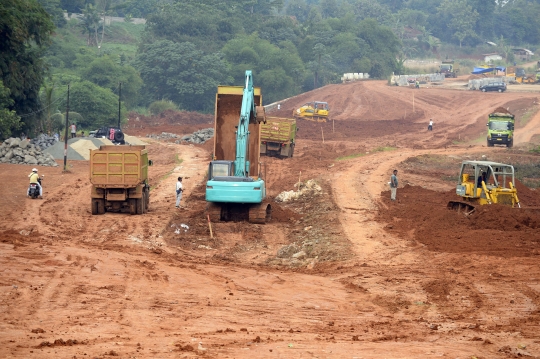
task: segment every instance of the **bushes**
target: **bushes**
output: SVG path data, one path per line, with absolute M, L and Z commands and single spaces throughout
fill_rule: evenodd
M 160 100 L 154 102 L 150 104 L 149 109 L 150 113 L 153 115 L 158 115 L 167 110 L 178 110 L 178 106 L 171 101 L 167 100 Z

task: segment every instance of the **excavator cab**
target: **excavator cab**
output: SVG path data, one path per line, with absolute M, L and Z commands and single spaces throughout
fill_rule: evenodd
M 505 164 L 487 161 L 463 161 L 460 172 L 459 179 L 456 189 L 456 194 L 461 197 L 461 201 L 450 201 L 447 206 L 450 209 L 456 210 L 459 212 L 463 211 L 467 215 L 473 213 L 476 205 L 482 205 L 498 203 L 515 207 L 520 207 L 519 201 L 516 188 L 514 187 L 515 179 L 513 166 Z

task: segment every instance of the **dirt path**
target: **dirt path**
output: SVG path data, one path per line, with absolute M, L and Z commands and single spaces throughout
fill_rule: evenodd
M 175 358 L 179 357 L 242 358 L 422 358 L 427 357 L 468 358 L 504 358 L 520 356 L 540 357 L 540 289 L 536 225 L 540 219 L 534 216 L 516 224 L 511 212 L 503 218 L 483 217 L 468 219 L 472 234 L 461 231 L 434 248 L 441 232 L 452 233 L 451 225 L 463 222 L 453 212 L 441 211 L 440 201 L 456 184 L 442 179 L 438 172 L 447 165 L 443 159 L 510 157 L 535 155 L 502 148 L 487 148 L 473 144 L 485 130 L 485 117 L 495 106 L 506 106 L 522 116 L 530 109 L 538 94 L 495 94 L 437 89 L 411 90 L 386 86 L 382 81 L 329 86 L 281 104 L 287 115 L 298 102 L 328 98 L 336 117 L 335 132 L 330 124 L 301 123 L 295 157 L 285 160 L 263 158 L 271 196 L 293 188 L 298 179 L 316 179 L 322 186 L 321 194 L 291 204 L 277 203 L 274 221 L 264 226 L 241 223 L 213 223 L 216 238 L 210 239 L 204 216 L 204 180 L 209 154 L 203 148 L 155 141 L 149 145 L 152 187 L 150 212 L 143 216 L 109 213 L 99 217 L 90 215 L 88 165 L 85 161 L 72 161 L 69 174 L 55 168 L 39 168 L 45 175 L 45 200 L 24 199 L 25 179 L 31 167 L 0 164 L 0 211 L 0 357 L 21 358 Z M 160 118 L 159 127 L 139 122 L 139 131 L 149 128 L 181 134 L 198 126 L 208 126 L 206 117 L 183 126 Z M 300 260 L 279 254 L 293 244 L 309 246 L 317 242 L 318 255 Z M 389 203 L 386 192 L 390 171 L 399 169 L 398 203 Z M 183 175 L 186 191 L 183 210 L 174 210 L 174 181 Z M 515 134 L 522 142 L 531 140 L 539 120 L 537 115 Z M 430 117 L 436 122 L 433 133 L 425 128 Z M 432 238 L 418 238 L 426 226 Z M 174 232 L 182 224 L 188 224 L 189 230 Z M 501 246 L 506 240 L 513 248 Z M 464 251 L 466 243 L 475 248 Z M 324 130 L 326 143 L 319 138 Z

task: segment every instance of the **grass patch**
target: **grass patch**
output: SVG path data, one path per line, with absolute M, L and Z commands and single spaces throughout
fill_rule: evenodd
M 363 153 L 358 153 L 345 156 L 339 157 L 335 160 L 347 160 L 365 156 L 371 153 L 390 151 L 396 150 L 398 148 L 392 147 L 386 147 L 382 146 L 374 149 L 370 151 Z
M 340 161 L 343 160 L 347 160 L 356 158 L 365 156 L 367 154 L 365 153 L 356 153 L 358 154 L 354 154 L 346 156 L 339 157 L 336 159 Z
M 150 187 L 150 190 L 152 190 L 156 188 L 158 184 L 162 182 L 162 181 L 166 179 L 173 173 L 174 169 L 172 169 L 159 178 L 159 179 L 156 184 Z
M 180 155 L 176 154 L 175 155 L 175 163 L 178 165 L 182 163 L 183 161 L 183 159 L 178 156 Z
M 519 121 L 519 126 L 524 127 L 532 117 L 537 111 L 537 107 L 534 107 L 532 108 L 523 114 Z

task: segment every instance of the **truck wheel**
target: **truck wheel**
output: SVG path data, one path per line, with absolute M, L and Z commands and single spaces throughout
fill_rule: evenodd
M 137 206 L 136 199 L 130 199 L 129 202 L 129 206 L 130 214 L 133 215 L 137 214 Z
M 100 215 L 105 213 L 105 200 L 103 199 L 98 199 L 97 201 L 96 199 L 97 205 L 97 210 Z
M 487 143 L 487 147 L 494 147 L 494 144 L 492 143 L 488 140 Z
M 148 212 L 149 204 L 149 190 L 148 190 L 145 192 L 146 196 L 146 200 L 145 204 L 146 212 Z
M 144 198 L 139 198 L 137 199 L 136 200 L 136 214 L 144 214 Z
M 91 202 L 91 211 L 92 215 L 97 215 L 98 213 L 98 200 L 92 199 Z
M 513 147 L 513 141 L 511 141 L 507 143 L 507 148 L 509 148 Z
M 147 195 L 146 191 L 143 191 L 142 202 L 143 200 L 143 212 L 146 213 L 148 212 L 148 207 L 147 203 L 148 205 Z
M 292 158 L 294 154 L 294 150 L 295 146 L 293 144 L 291 147 L 290 154 L 291 159 Z

